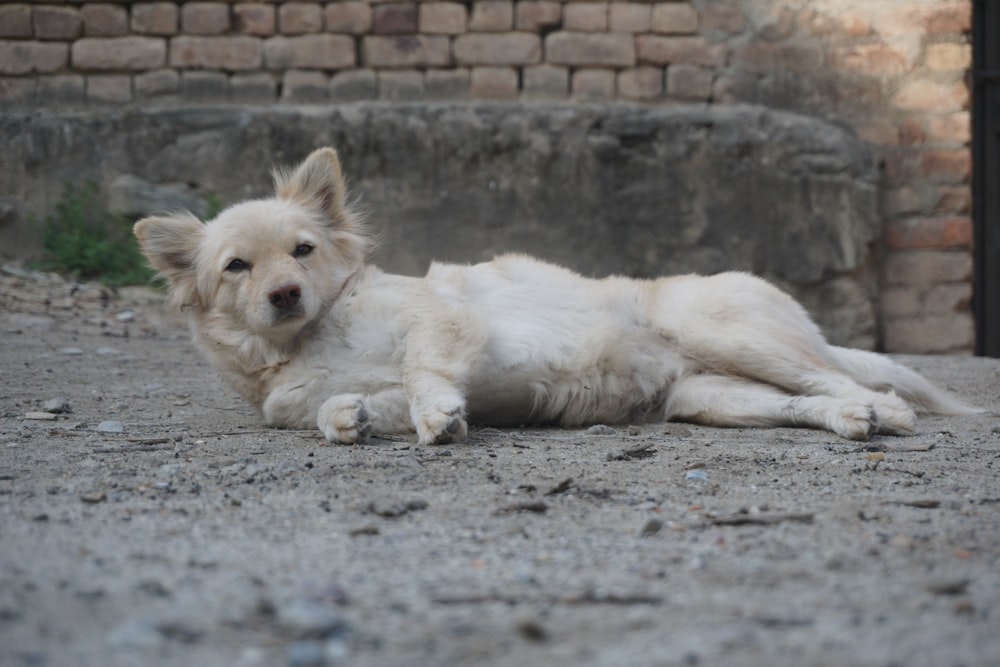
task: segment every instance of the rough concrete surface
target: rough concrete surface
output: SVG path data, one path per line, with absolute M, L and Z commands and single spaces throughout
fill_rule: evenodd
M 183 326 L 163 312 L 155 292 L 130 289 L 115 297 L 95 287 L 7 269 L 0 279 L 0 664 L 57 666 L 342 665 L 759 665 L 984 666 L 1000 664 L 1000 426 L 995 416 L 922 419 L 913 437 L 878 437 L 862 445 L 816 431 L 719 429 L 669 423 L 582 430 L 474 428 L 467 444 L 422 448 L 400 438 L 351 447 L 326 445 L 316 432 L 269 430 L 193 353 Z M 1000 407 L 1000 361 L 967 357 L 905 357 L 905 361 L 968 400 L 995 411 Z

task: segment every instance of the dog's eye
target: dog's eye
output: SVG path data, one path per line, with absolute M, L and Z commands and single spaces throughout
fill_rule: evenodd
M 249 268 L 249 264 L 242 260 L 237 258 L 232 260 L 226 267 L 226 271 L 237 273 Z
M 309 254 L 314 250 L 314 246 L 304 243 L 296 246 L 296 247 L 293 253 L 293 257 L 301 257 L 305 256 Z

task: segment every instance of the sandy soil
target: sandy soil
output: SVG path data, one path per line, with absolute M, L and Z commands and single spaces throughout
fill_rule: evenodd
M 923 418 L 915 437 L 877 437 L 865 446 L 814 431 L 716 429 L 668 423 L 578 431 L 474 429 L 468 444 L 423 448 L 399 438 L 350 447 L 327 445 L 316 432 L 271 430 L 194 355 L 183 326 L 163 312 L 157 294 L 136 288 L 117 295 L 8 267 L 0 274 L 0 664 L 9 666 L 312 665 L 759 665 L 986 666 L 1000 662 L 1000 361 L 965 357 L 905 357 L 904 361 L 993 414 L 969 418 Z

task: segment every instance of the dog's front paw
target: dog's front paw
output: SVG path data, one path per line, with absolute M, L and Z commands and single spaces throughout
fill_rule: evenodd
M 916 415 L 912 408 L 895 393 L 891 392 L 887 394 L 879 394 L 873 404 L 878 420 L 878 432 L 896 435 L 905 435 L 912 434 L 916 426 Z
M 830 425 L 830 430 L 847 439 L 862 441 L 867 441 L 876 430 L 878 417 L 873 408 L 870 404 L 862 402 L 845 401 L 831 414 Z
M 329 442 L 336 443 L 351 444 L 361 441 L 366 440 L 371 431 L 371 425 L 369 413 L 364 400 L 360 394 L 345 394 L 331 397 L 321 406 L 318 416 L 318 426 Z
M 468 429 L 461 406 L 435 406 L 424 410 L 416 421 L 416 426 L 418 437 L 418 443 L 422 445 L 437 444 L 443 444 L 462 441 L 467 437 Z

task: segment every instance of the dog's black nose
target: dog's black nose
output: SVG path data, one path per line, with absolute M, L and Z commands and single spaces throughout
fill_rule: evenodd
M 285 310 L 293 307 L 299 302 L 301 295 L 301 289 L 299 285 L 295 283 L 288 283 L 275 289 L 268 294 L 269 302 L 276 308 Z

